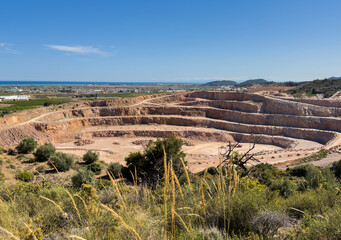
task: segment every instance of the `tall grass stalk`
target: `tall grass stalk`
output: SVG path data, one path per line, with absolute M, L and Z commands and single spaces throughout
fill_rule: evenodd
M 75 235 L 69 235 L 68 238 L 82 240 L 87 240 L 83 238 Z
M 124 207 L 126 207 L 126 205 L 124 200 L 119 190 L 118 185 L 109 171 L 107 171 L 107 173 L 113 186 L 117 193 Z
M 134 185 L 136 186 L 137 184 L 136 183 L 134 174 L 130 171 L 129 171 L 132 177 Z
M 21 238 L 16 237 L 13 233 L 9 231 L 4 228 L 0 227 L 0 231 L 2 232 L 9 237 L 9 239 L 21 240 L 19 239 Z
M 189 232 L 190 232 L 188 228 L 183 220 L 179 214 L 175 211 L 174 210 L 174 214 L 178 217 L 180 221 L 183 225 L 188 233 Z
M 137 187 L 137 171 L 136 166 L 134 166 L 135 180 L 135 184 Z
M 179 190 L 181 196 L 183 200 L 184 201 L 185 201 L 181 186 L 177 177 L 175 173 L 174 174 L 174 170 L 172 167 L 172 174 L 174 178 L 175 182 L 176 183 Z
M 88 209 L 87 205 L 85 201 L 80 195 L 76 194 L 74 196 L 80 199 L 82 202 L 87 213 L 88 213 Z
M 228 192 L 229 190 L 229 195 L 231 194 L 232 186 L 232 156 L 230 156 L 229 172 L 229 187 Z
M 56 206 L 60 211 L 61 213 L 65 214 L 65 213 L 61 207 L 60 205 L 59 205 L 54 201 L 48 198 L 43 196 L 38 196 L 41 198 L 50 202 Z
M 141 238 L 138 233 L 137 233 L 135 229 L 134 229 L 124 222 L 124 221 L 114 210 L 107 206 L 101 203 L 100 202 L 100 206 L 107 210 L 119 220 L 125 228 L 134 234 L 137 238 L 137 239 L 141 240 Z
M 181 157 L 181 161 L 185 172 L 188 184 L 192 193 L 193 193 L 193 190 L 190 179 L 186 166 L 182 158 Z
M 174 237 L 175 233 L 175 213 L 174 215 L 175 209 L 175 184 L 173 170 L 172 164 L 172 160 L 171 159 L 170 164 L 169 168 L 171 169 L 171 178 L 172 194 L 171 211 L 172 227 L 172 237 Z
M 169 179 L 169 173 L 167 165 L 167 159 L 165 149 L 163 146 L 164 158 L 164 177 L 165 181 L 164 192 L 164 210 L 165 220 L 164 218 L 165 224 L 165 230 L 164 228 L 165 234 L 165 239 L 167 239 L 167 202 Z
M 234 168 L 234 175 L 233 180 L 234 178 L 234 183 L 232 193 L 232 197 L 236 196 L 235 195 L 235 192 L 237 187 L 238 181 L 238 175 L 236 170 Z
M 65 190 L 66 192 L 70 198 L 77 213 L 77 215 L 80 221 L 82 220 L 78 209 L 74 200 L 74 199 L 71 194 L 66 188 Z
M 31 236 L 33 236 L 33 238 L 34 240 L 38 240 L 35 235 L 31 228 L 24 222 L 23 223 L 29 231 Z

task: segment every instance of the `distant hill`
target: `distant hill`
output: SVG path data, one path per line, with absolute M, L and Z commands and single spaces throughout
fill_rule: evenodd
M 306 82 L 293 89 L 289 90 L 288 89 L 288 93 L 295 94 L 301 93 L 310 94 L 323 94 L 326 98 L 331 96 L 336 93 L 336 92 L 341 90 L 341 77 L 330 77 L 332 78 L 328 78 L 321 80 L 313 80 L 315 81 Z
M 333 77 L 335 76 L 328 78 L 328 80 L 340 80 L 341 78 L 341 77 Z
M 284 82 L 280 82 L 268 81 L 264 79 L 261 78 L 257 79 L 252 79 L 244 81 L 238 84 L 236 81 L 230 80 L 221 80 L 213 81 L 203 84 L 200 85 L 202 86 L 206 86 L 215 87 L 228 86 L 243 87 L 247 88 L 257 84 L 257 85 L 266 86 L 289 86 L 291 87 L 303 85 L 303 84 L 307 82 L 294 82 L 290 81 Z
M 204 84 L 201 84 L 201 86 L 210 86 L 214 87 L 225 86 L 233 86 L 237 84 L 237 82 L 230 80 L 220 80 L 216 81 L 212 81 Z
M 264 79 L 259 78 L 261 79 L 253 79 L 247 80 L 237 85 L 239 87 L 249 87 L 255 84 L 266 85 L 264 84 L 272 83 Z

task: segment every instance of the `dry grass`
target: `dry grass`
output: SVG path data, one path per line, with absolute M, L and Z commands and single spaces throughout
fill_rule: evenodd
M 131 227 L 127 224 L 125 222 L 116 212 L 107 206 L 103 204 L 100 204 L 100 206 L 107 210 L 121 222 L 124 227 L 135 235 L 137 239 L 141 240 L 141 238 L 137 232 Z

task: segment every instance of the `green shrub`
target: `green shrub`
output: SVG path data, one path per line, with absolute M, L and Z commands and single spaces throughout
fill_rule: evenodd
M 94 173 L 91 171 L 83 169 L 82 169 L 75 173 L 71 180 L 72 180 L 72 183 L 73 187 L 79 188 L 83 185 L 81 184 L 92 184 L 94 181 Z
M 20 172 L 16 175 L 16 179 L 17 179 L 24 182 L 29 182 L 33 180 L 34 178 L 34 174 L 25 170 L 26 171 L 22 171 Z
M 43 145 L 39 146 L 34 154 L 35 158 L 36 161 L 41 162 L 48 161 L 50 157 L 50 156 L 54 154 L 56 150 L 54 146 L 50 143 L 46 143 Z
M 14 149 L 10 148 L 7 150 L 8 155 L 14 156 L 15 154 L 16 156 L 16 151 Z
M 303 224 L 304 228 L 298 233 L 294 233 L 293 239 L 309 239 L 313 240 L 318 239 L 341 239 L 341 207 L 337 206 L 336 208 L 330 209 L 325 213 L 323 217 L 312 217 L 309 215 L 302 219 Z
M 14 169 L 17 167 L 15 165 L 11 164 L 7 167 L 9 168 Z
M 97 175 L 99 175 L 100 174 L 102 170 L 102 166 L 98 163 L 94 162 L 95 163 L 92 163 L 87 166 L 87 169 L 91 171 Z
M 120 178 L 121 175 L 122 177 L 122 171 L 123 167 L 120 163 L 116 162 L 112 163 L 110 163 L 107 170 L 116 178 Z
M 212 175 L 217 175 L 219 172 L 217 168 L 215 167 L 210 167 L 207 169 L 207 173 L 211 174 Z
M 287 179 L 281 179 L 277 180 L 273 180 L 270 185 L 269 187 L 271 191 L 279 191 L 280 195 L 287 198 L 288 197 L 292 195 L 296 189 L 296 185 L 291 181 Z
M 37 142 L 32 137 L 29 137 L 25 138 L 20 142 L 16 148 L 19 154 L 20 153 L 26 154 L 34 151 L 37 146 Z
M 4 153 L 4 150 L 1 146 L 0 149 L 0 154 Z
M 99 158 L 99 153 L 95 152 L 91 151 L 93 150 L 88 150 L 83 156 L 83 160 L 84 160 L 86 164 L 90 164 L 96 162 Z
M 311 188 L 316 188 L 320 186 L 320 184 L 324 182 L 325 180 L 323 176 L 322 171 L 318 168 L 312 165 L 308 165 L 307 164 L 306 169 L 307 170 L 305 178 L 308 183 L 308 186 Z
M 74 162 L 74 160 L 72 156 L 64 153 L 58 152 L 57 152 L 51 156 L 49 161 L 49 165 L 52 167 L 54 167 L 59 171 L 66 171 L 70 170 L 73 166 Z
M 212 199 L 207 199 L 206 214 L 206 220 L 208 225 L 212 227 L 216 227 L 221 230 L 228 229 L 230 233 L 239 233 L 237 234 L 247 233 L 251 231 L 251 222 L 257 215 L 260 210 L 263 209 L 266 204 L 266 192 L 261 190 L 262 191 L 254 190 L 249 190 L 245 191 L 238 191 L 235 196 L 236 197 L 221 199 L 223 198 L 216 197 Z
M 337 199 L 337 193 L 333 190 L 328 190 L 322 188 L 315 190 L 310 190 L 300 193 L 295 194 L 288 198 L 287 205 L 287 212 L 292 216 L 298 218 L 302 217 L 307 214 L 321 214 L 327 209 L 335 206 Z
M 25 155 L 21 153 L 22 154 L 20 154 L 16 157 L 18 160 L 22 160 L 25 156 Z
M 289 175 L 297 177 L 305 177 L 307 173 L 306 165 L 300 165 L 302 166 L 298 166 L 293 168 L 289 168 L 286 170 Z
M 297 159 L 292 162 L 292 165 L 299 165 L 301 164 L 320 160 L 326 157 L 327 157 L 328 153 L 329 153 L 328 150 L 324 149 L 322 149 L 316 153 L 313 154 L 309 156 Z
M 287 170 L 288 172 L 291 176 L 302 177 L 306 180 L 306 187 L 315 189 L 321 186 L 327 182 L 327 180 L 332 181 L 332 180 L 328 171 L 326 170 L 322 171 L 319 167 L 316 167 L 310 164 L 306 165 L 304 165 L 293 168 L 294 169 Z
M 268 185 L 271 184 L 272 180 L 276 179 L 277 178 L 279 174 L 279 170 L 274 166 L 272 164 L 264 163 L 260 163 L 262 164 L 258 164 L 250 168 L 251 176 L 257 179 L 260 183 Z
M 341 178 L 341 160 L 334 162 L 332 165 L 331 169 L 336 177 L 339 178 Z

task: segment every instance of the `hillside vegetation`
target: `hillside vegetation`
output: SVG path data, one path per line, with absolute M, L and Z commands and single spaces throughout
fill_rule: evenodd
M 322 94 L 326 98 L 330 97 L 337 92 L 341 90 L 341 79 L 339 78 L 332 78 L 328 79 L 320 80 L 316 80 L 309 82 L 307 82 L 293 89 L 289 90 L 288 89 L 288 93 L 295 94 L 303 94 L 301 93 L 310 94 Z
M 290 81 L 286 82 L 279 82 L 269 81 L 259 78 L 261 79 L 252 79 L 244 81 L 240 83 L 230 80 L 213 81 L 200 85 L 203 86 L 217 87 L 226 86 L 230 86 L 247 88 L 251 87 L 255 85 L 266 86 L 289 86 L 287 87 L 298 86 L 302 84 L 303 83 L 294 82 Z
M 237 85 L 237 82 L 230 80 L 216 80 L 218 81 L 213 81 L 203 84 L 200 85 L 203 86 L 209 86 L 213 87 L 228 86 L 232 86 Z
M 50 174 L 58 176 L 62 174 L 49 159 L 52 169 L 34 171 L 35 176 L 29 171 L 19 173 L 17 184 L 2 184 L 0 188 L 0 236 L 5 239 L 170 239 L 341 239 L 341 197 L 340 193 L 341 161 L 334 163 L 331 167 L 319 168 L 312 165 L 305 165 L 286 170 L 280 170 L 269 164 L 260 164 L 244 170 L 243 155 L 235 151 L 228 155 L 221 155 L 221 164 L 218 168 L 212 167 L 197 174 L 188 173 L 181 148 L 181 140 L 174 138 L 168 138 L 149 142 L 145 151 L 132 154 L 127 157 L 127 168 L 117 163 L 104 166 L 92 151 L 84 155 L 84 163 L 67 164 L 76 171 L 71 180 L 65 179 L 53 184 L 45 179 Z M 107 168 L 102 170 L 101 176 L 95 179 L 95 173 L 89 167 L 92 163 Z M 51 160 L 58 153 L 49 150 Z M 145 163 L 141 160 L 153 161 L 153 167 Z M 71 156 L 58 156 L 63 160 Z M 9 154 L 16 155 L 16 151 L 12 150 Z

